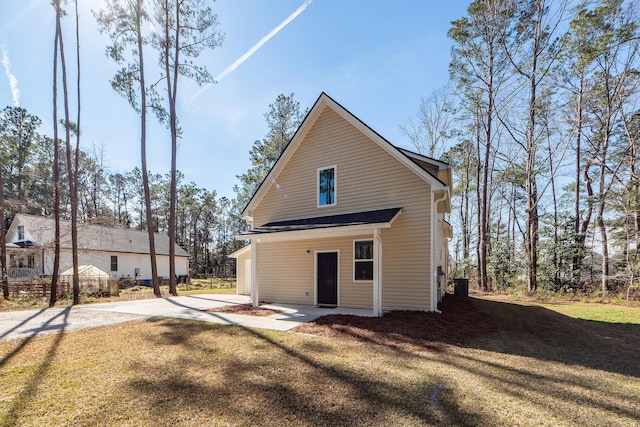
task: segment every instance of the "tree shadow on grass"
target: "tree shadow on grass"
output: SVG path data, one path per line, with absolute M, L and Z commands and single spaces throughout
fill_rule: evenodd
M 157 325 L 163 328 L 160 334 L 149 337 L 156 345 L 177 345 L 184 348 L 188 354 L 206 354 L 217 355 L 224 351 L 224 337 L 229 334 L 242 341 L 244 349 L 235 356 L 228 355 L 217 363 L 208 358 L 200 362 L 197 358 L 172 366 L 148 364 L 138 367 L 140 374 L 128 383 L 129 387 L 150 402 L 146 405 L 154 411 L 156 419 L 175 419 L 176 396 L 181 396 L 179 405 L 197 413 L 204 408 L 218 416 L 220 422 L 238 425 L 269 424 L 341 425 L 388 424 L 395 419 L 410 420 L 412 424 L 433 424 L 477 425 L 486 419 L 455 404 L 455 396 L 448 394 L 449 410 L 445 413 L 431 400 L 434 392 L 445 381 L 441 377 L 424 372 L 425 380 L 415 384 L 395 383 L 381 373 L 374 375 L 369 371 L 333 362 L 320 356 L 328 352 L 323 346 L 318 353 L 317 348 L 295 345 L 280 339 L 281 333 L 238 327 L 228 327 L 201 323 L 167 320 Z M 202 363 L 201 370 L 219 370 L 220 375 L 212 375 L 221 381 L 199 380 L 188 373 L 194 368 L 195 363 Z M 214 332 L 217 336 L 214 344 L 205 345 L 197 336 Z
M 637 381 L 630 377 L 640 378 L 640 365 L 637 358 L 640 353 L 640 325 L 589 321 L 572 318 L 543 307 L 471 298 L 447 296 L 441 306 L 442 314 L 418 312 L 391 312 L 380 318 L 365 318 L 353 316 L 326 316 L 295 329 L 295 331 L 369 343 L 394 349 L 404 356 L 416 354 L 435 363 L 442 363 L 454 368 L 457 373 L 451 380 L 451 387 L 468 387 L 462 382 L 475 378 L 489 388 L 492 396 L 504 395 L 557 417 L 571 424 L 604 425 L 639 419 Z M 448 412 L 456 410 L 457 401 L 445 399 L 442 404 Z M 615 375 L 603 375 L 602 370 Z M 591 408 L 582 412 L 580 408 Z
M 328 336 L 343 337 L 387 346 L 404 351 L 439 351 L 448 345 L 452 345 L 575 365 L 636 377 L 640 378 L 640 364 L 637 359 L 640 352 L 640 324 L 622 324 L 576 319 L 539 306 L 531 306 L 473 298 L 464 298 L 447 295 L 440 306 L 442 314 L 419 312 L 390 312 L 379 318 L 335 315 L 326 316 L 298 327 L 293 331 Z
M 38 388 L 45 378 L 46 374 L 56 355 L 62 340 L 67 325 L 71 307 L 67 307 L 58 314 L 45 322 L 38 330 L 44 330 L 54 328 L 58 331 L 45 356 L 40 364 L 18 396 L 15 397 L 11 406 L 6 413 L 2 425 L 4 427 L 16 426 L 20 425 L 20 418 L 21 410 L 35 397 Z M 38 333 L 38 331 L 19 342 L 17 346 L 0 360 L 0 369 L 25 348 Z M 63 315 L 63 320 L 61 325 L 50 326 L 54 320 Z

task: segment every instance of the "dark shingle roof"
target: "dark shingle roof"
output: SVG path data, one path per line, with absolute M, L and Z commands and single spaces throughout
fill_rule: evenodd
M 78 246 L 80 250 L 89 250 L 128 253 L 134 253 L 149 254 L 148 233 L 144 231 L 87 224 L 78 224 Z M 46 247 L 53 246 L 55 238 L 55 219 L 20 214 L 15 216 L 34 239 L 37 246 Z M 156 255 L 169 255 L 169 236 L 154 232 Z M 71 223 L 67 221 L 61 221 L 61 235 L 60 242 L 61 248 L 71 249 Z M 175 256 L 189 256 L 177 243 L 175 247 Z
M 308 230 L 339 227 L 359 225 L 378 224 L 388 223 L 396 217 L 402 208 L 392 208 L 345 214 L 306 218 L 293 220 L 271 222 L 247 231 L 241 235 L 247 236 L 261 234 L 291 231 Z

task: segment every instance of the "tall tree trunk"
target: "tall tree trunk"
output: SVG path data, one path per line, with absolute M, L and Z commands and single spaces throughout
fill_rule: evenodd
M 537 121 L 537 92 L 538 78 L 537 71 L 538 57 L 540 54 L 540 46 L 542 11 L 543 5 L 537 1 L 535 8 L 536 13 L 538 17 L 534 22 L 533 49 L 530 79 L 529 118 L 527 137 L 527 162 L 526 166 L 527 196 L 527 230 L 529 245 L 528 280 L 528 290 L 530 294 L 536 293 L 537 285 L 538 236 L 538 227 L 539 223 L 538 210 L 538 199 L 536 175 L 536 149 L 535 132 Z
M 577 121 L 576 140 L 576 163 L 575 176 L 576 180 L 575 187 L 574 212 L 575 220 L 574 230 L 575 236 L 575 245 L 572 256 L 572 284 L 574 288 L 580 283 L 581 279 L 580 270 L 581 272 L 582 257 L 585 247 L 585 241 L 586 235 L 581 226 L 580 201 L 580 193 L 581 163 L 581 143 L 583 120 L 583 101 L 584 79 L 584 71 L 582 68 L 580 72 L 576 116 Z M 585 177 L 587 172 L 585 169 Z
M 487 290 L 482 286 L 486 284 L 486 281 L 483 281 L 482 277 L 486 278 L 486 262 L 484 265 L 484 273 L 482 270 L 482 260 L 481 262 L 482 255 L 480 241 L 480 237 L 482 234 L 482 209 L 479 207 L 477 211 L 477 220 L 478 238 L 476 246 L 476 253 L 478 261 L 478 288 L 481 290 Z M 480 120 L 477 116 L 476 144 L 477 152 L 476 183 L 477 181 L 478 185 L 476 185 L 476 199 L 479 205 L 481 205 L 482 198 L 481 187 L 480 185 L 482 173 L 481 145 L 480 124 Z M 476 113 L 479 117 L 479 112 Z M 485 255 L 486 253 L 486 246 L 485 248 Z
M 488 258 L 489 218 L 488 206 L 490 162 L 490 157 L 492 133 L 492 124 L 494 104 L 493 83 L 493 53 L 491 49 L 489 52 L 489 64 L 488 101 L 485 126 L 484 157 L 482 161 L 482 174 L 481 197 L 479 205 L 480 217 L 479 250 L 480 254 L 479 261 L 479 270 L 481 290 L 489 291 L 489 284 L 487 268 Z
M 79 304 L 79 286 L 78 263 L 77 226 L 77 192 L 75 187 L 74 170 L 72 158 L 71 135 L 70 136 L 71 129 L 69 117 L 69 102 L 66 65 L 62 32 L 61 27 L 59 30 L 59 42 L 60 60 L 62 71 L 63 93 L 63 97 L 65 116 L 65 130 L 66 152 L 67 169 L 69 189 L 69 197 L 71 213 L 71 228 L 72 250 L 73 280 L 73 305 Z
M 604 139 L 602 146 L 602 156 L 600 168 L 600 177 L 599 181 L 600 193 L 598 199 L 598 210 L 596 218 L 597 225 L 600 232 L 602 248 L 602 262 L 601 266 L 602 270 L 601 281 L 601 291 L 603 296 L 607 295 L 609 280 L 609 261 L 608 238 L 606 227 L 604 222 L 604 218 L 606 206 L 606 199 L 608 191 L 606 188 L 607 158 L 607 154 L 609 142 L 609 123 L 607 123 Z
M 75 201 L 75 207 L 72 211 L 72 245 L 74 245 L 73 254 L 73 267 L 74 271 L 73 280 L 74 304 L 79 304 L 79 269 L 77 234 L 78 212 L 77 206 L 78 192 L 79 159 L 81 128 L 81 80 L 80 57 L 79 19 L 78 4 L 78 0 L 75 1 L 76 45 L 77 85 L 77 111 L 76 134 L 76 145 L 74 153 L 74 173 L 73 177 L 74 183 L 73 187 L 74 191 L 73 197 Z
M 144 65 L 143 42 L 141 30 L 143 12 L 142 8 L 143 4 L 143 0 L 136 0 L 136 29 L 137 37 L 138 55 L 140 78 L 141 120 L 141 162 L 145 209 L 149 247 L 152 281 L 153 290 L 156 297 L 161 297 L 157 267 L 157 260 L 155 242 L 155 234 L 152 226 L 153 220 L 151 206 L 151 198 L 149 184 L 146 150 L 146 127 L 147 121 L 146 116 L 147 108 L 146 93 L 145 70 Z
M 547 128 L 547 140 L 549 156 L 550 186 L 552 195 L 553 217 L 554 230 L 553 233 L 553 253 L 552 258 L 554 270 L 554 281 L 556 285 L 560 282 L 560 265 L 558 253 L 559 249 L 559 226 L 560 228 L 558 213 L 557 193 L 555 179 L 555 169 L 553 161 L 553 150 L 550 136 L 550 132 Z M 546 124 L 548 129 L 548 121 Z
M 179 60 L 180 24 L 179 2 L 175 1 L 175 27 L 176 25 L 174 53 L 172 53 L 168 42 L 170 29 L 169 27 L 170 17 L 169 2 L 165 0 L 165 33 L 167 40 L 164 46 L 165 64 L 165 68 L 169 106 L 171 138 L 171 161 L 170 194 L 169 222 L 168 226 L 169 238 L 169 268 L 170 272 L 169 293 L 177 296 L 176 281 L 175 256 L 176 232 L 176 195 L 177 179 L 176 175 L 177 167 L 177 132 L 176 99 L 177 81 Z M 171 65 L 173 65 L 173 74 L 172 72 Z
M 5 216 L 4 199 L 4 184 L 2 172 L 2 166 L 0 166 L 0 270 L 2 287 L 4 300 L 9 300 L 9 287 L 7 269 L 6 260 L 7 262 L 6 243 Z
M 55 227 L 54 250 L 54 255 L 50 294 L 49 308 L 55 306 L 57 298 L 57 285 L 59 272 L 60 256 L 60 188 L 59 165 L 58 117 L 57 108 L 57 85 L 58 49 L 60 33 L 60 17 L 61 13 L 60 6 L 60 0 L 55 0 L 56 18 L 56 27 L 54 41 L 53 81 L 53 136 L 54 152 L 53 169 L 54 191 L 54 207 Z M 42 261 L 44 263 L 44 255 Z

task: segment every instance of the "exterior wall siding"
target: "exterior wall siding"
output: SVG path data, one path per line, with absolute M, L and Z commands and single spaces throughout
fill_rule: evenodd
M 338 214 L 402 206 L 402 212 L 390 229 L 382 229 L 382 292 L 383 310 L 398 309 L 411 309 L 428 310 L 430 306 L 430 213 L 431 191 L 430 185 L 331 109 L 326 107 L 279 175 L 272 178 L 272 184 L 254 211 L 254 227 L 273 221 Z M 372 308 L 372 283 L 363 283 L 353 286 L 353 238 L 263 243 L 258 245 L 260 300 L 307 304 L 314 304 L 314 250 L 327 249 L 340 249 L 340 305 L 347 307 Z M 336 165 L 336 206 L 317 207 L 317 169 L 323 167 Z M 305 254 L 308 248 L 312 254 Z
M 135 278 L 135 268 L 139 268 L 140 273 L 137 279 L 151 279 L 151 262 L 148 254 L 131 254 L 115 252 L 91 252 L 78 253 L 79 265 L 94 265 L 109 274 L 114 279 L 128 277 Z M 168 278 L 169 276 L 169 257 L 165 255 L 157 255 L 158 276 Z M 70 250 L 62 249 L 60 255 L 60 273 L 72 267 L 72 254 Z M 53 261 L 54 255 L 53 251 L 48 249 L 44 251 L 44 265 L 45 274 L 51 275 L 53 270 Z M 187 257 L 176 257 L 176 275 L 186 275 L 189 273 Z M 114 255 L 118 257 L 118 271 L 111 271 L 111 256 Z
M 315 303 L 316 282 L 315 269 L 316 252 L 339 251 L 338 279 L 339 305 L 346 307 L 372 309 L 373 305 L 372 282 L 354 281 L 353 249 L 353 241 L 373 239 L 371 234 L 351 237 L 324 239 L 300 240 L 288 242 L 264 242 L 258 244 L 259 282 L 259 297 L 260 301 L 311 305 Z
M 236 261 L 236 274 L 237 290 L 237 294 L 242 295 L 251 295 L 251 288 L 250 277 L 247 277 L 247 263 L 250 263 L 251 259 L 251 254 L 250 250 L 237 256 Z

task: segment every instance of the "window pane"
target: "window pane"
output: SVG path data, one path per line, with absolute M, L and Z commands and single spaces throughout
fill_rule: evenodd
M 335 203 L 335 168 L 330 168 L 328 169 L 324 169 L 319 171 L 319 205 L 331 205 Z
M 111 271 L 117 271 L 118 269 L 118 263 L 117 256 L 111 256 Z
M 355 280 L 373 280 L 373 261 L 355 261 Z
M 373 259 L 373 241 L 355 241 L 355 251 L 354 258 L 357 259 L 362 259 L 362 260 L 366 259 L 370 260 Z

